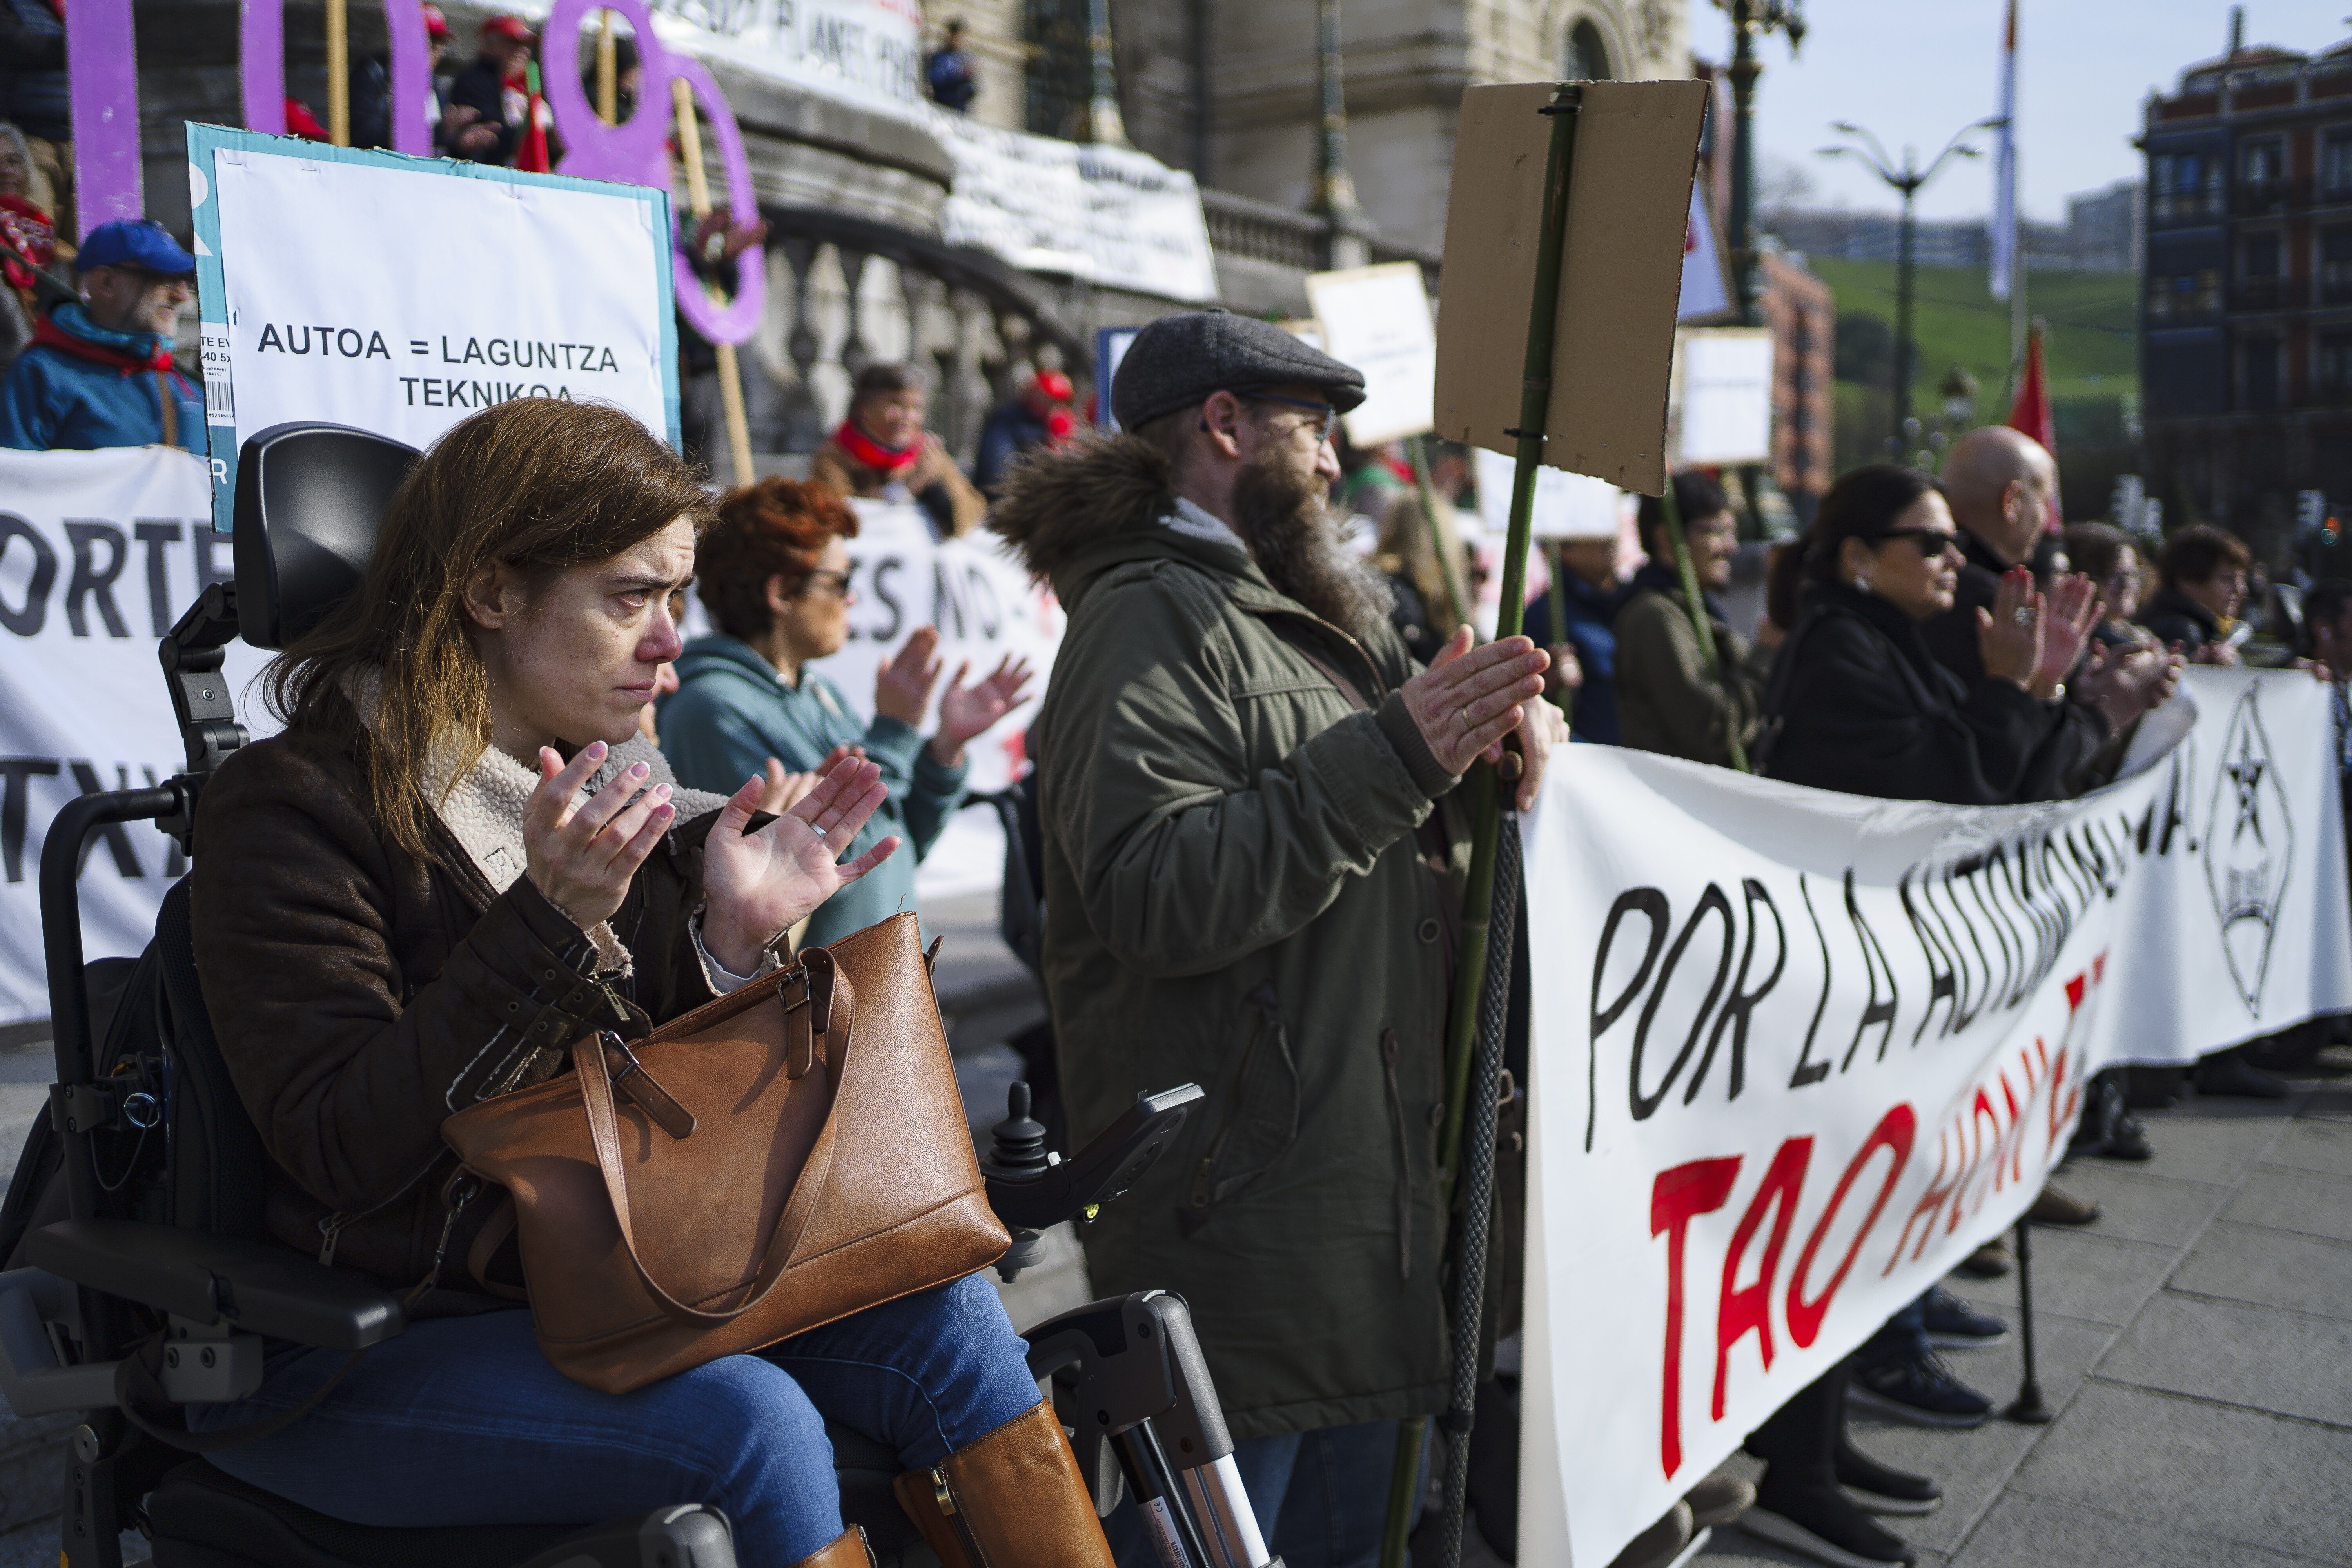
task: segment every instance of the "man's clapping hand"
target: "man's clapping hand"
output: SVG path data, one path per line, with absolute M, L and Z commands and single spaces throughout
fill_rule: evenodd
M 1505 736 L 1528 725 L 1521 745 L 1527 766 L 1518 792 L 1521 809 L 1532 805 L 1544 763 L 1564 728 L 1557 710 L 1540 700 L 1549 657 L 1526 637 L 1509 637 L 1473 647 L 1473 630 L 1465 626 L 1441 649 L 1431 668 L 1405 681 L 1400 692 L 1408 711 L 1442 768 L 1459 776 L 1480 758 L 1499 763 Z

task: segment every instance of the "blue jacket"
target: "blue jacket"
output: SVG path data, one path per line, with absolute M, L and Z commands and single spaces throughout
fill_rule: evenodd
M 838 745 L 860 745 L 880 768 L 888 796 L 842 858 L 861 854 L 886 835 L 898 834 L 903 847 L 867 876 L 833 896 L 813 917 L 804 942 L 821 946 L 913 907 L 916 868 L 963 800 L 966 768 L 938 763 L 915 728 L 880 714 L 863 726 L 837 688 L 814 671 L 803 670 L 798 687 L 787 684 L 766 658 L 738 638 L 713 633 L 689 642 L 676 663 L 681 688 L 662 700 L 656 713 L 660 748 L 684 785 L 730 794 L 776 756 L 790 771 L 810 772 Z
M 0 447 L 23 450 L 82 449 L 160 444 L 164 440 L 161 395 L 167 385 L 175 407 L 177 445 L 201 457 L 206 452 L 206 426 L 202 398 L 180 371 L 153 368 L 165 345 L 157 334 L 104 329 L 91 321 L 81 302 L 62 303 L 43 321 L 35 342 L 22 353 L 0 385 Z
M 1616 641 L 1612 623 L 1627 595 L 1623 588 L 1600 589 L 1573 574 L 1562 574 L 1553 592 L 1539 595 L 1527 605 L 1523 631 L 1543 647 L 1564 641 L 1575 650 L 1584 679 L 1575 696 L 1570 717 L 1571 733 L 1576 740 L 1612 744 L 1620 744 L 1620 724 L 1615 679 Z M 1553 631 L 1550 623 L 1555 592 L 1565 601 L 1565 633 Z

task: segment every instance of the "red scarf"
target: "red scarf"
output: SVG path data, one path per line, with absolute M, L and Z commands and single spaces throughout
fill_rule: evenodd
M 885 447 L 863 432 L 852 418 L 845 420 L 834 433 L 834 442 L 857 463 L 889 477 L 898 477 L 915 464 L 920 454 L 919 440 L 901 449 Z
M 148 371 L 178 375 L 170 352 L 158 336 L 152 356 L 143 360 L 128 353 L 77 338 L 59 327 L 46 314 L 37 322 L 33 342 L 54 348 L 62 353 L 115 369 L 125 375 Z

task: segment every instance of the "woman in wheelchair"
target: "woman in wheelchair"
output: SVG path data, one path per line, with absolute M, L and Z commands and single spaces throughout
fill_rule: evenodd
M 528 1313 L 453 1284 L 443 1185 L 455 1165 L 437 1131 L 454 1110 L 552 1076 L 603 986 L 657 1025 L 774 966 L 779 936 L 893 853 L 895 837 L 836 865 L 886 793 L 874 763 L 846 758 L 785 815 L 748 834 L 762 781 L 724 798 L 680 789 L 637 727 L 660 665 L 680 651 L 670 596 L 688 580 L 710 502 L 683 462 L 624 413 L 590 405 L 525 399 L 473 415 L 421 458 L 392 502 L 357 598 L 288 649 L 268 676 L 284 733 L 236 752 L 201 798 L 192 890 L 197 969 L 222 1052 L 271 1159 L 266 1222 L 275 1237 L 413 1295 L 410 1329 L 363 1355 L 290 1426 L 217 1452 L 214 1462 L 247 1481 L 331 1516 L 380 1527 L 583 1522 L 685 1501 L 723 1509 L 746 1564 L 865 1564 L 860 1533 L 844 1529 L 825 1418 L 892 1447 L 928 1501 L 937 1478 L 992 1504 L 952 1534 L 937 1516 L 917 1521 L 948 1563 L 1109 1566 L 1110 1557 L 1070 1450 L 991 1285 L 975 1276 L 615 1396 L 568 1381 L 538 1351 Z M 253 1397 L 191 1417 L 211 1432 L 253 1424 L 311 1400 L 345 1363 L 341 1352 L 282 1347 Z

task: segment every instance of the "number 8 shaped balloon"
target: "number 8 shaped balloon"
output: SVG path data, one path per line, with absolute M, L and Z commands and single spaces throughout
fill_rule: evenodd
M 709 119 L 725 172 L 729 202 L 739 220 L 758 211 L 741 135 L 717 84 L 700 61 L 667 52 L 656 37 L 643 0 L 615 0 L 608 6 L 587 0 L 557 0 L 542 31 L 546 94 L 564 148 L 561 174 L 667 189 L 670 188 L 670 80 L 685 79 Z M 632 25 L 643 73 L 633 114 L 617 125 L 604 125 L 590 106 L 580 69 L 581 26 L 594 10 L 614 9 Z M 755 247 L 737 258 L 734 297 L 724 304 L 709 299 L 681 240 L 673 235 L 673 271 L 678 309 L 698 332 L 713 342 L 740 343 L 751 337 L 764 310 L 764 256 Z

